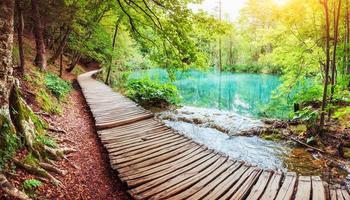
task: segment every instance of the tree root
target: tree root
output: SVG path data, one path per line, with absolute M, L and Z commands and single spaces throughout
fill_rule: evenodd
M 54 132 L 60 133 L 67 134 L 67 132 L 65 130 L 57 128 L 51 127 L 50 126 L 47 130 Z
M 14 163 L 20 167 L 21 167 L 30 173 L 35 174 L 33 175 L 41 176 L 41 177 L 49 179 L 53 184 L 57 185 L 61 185 L 62 183 L 57 179 L 45 170 L 42 168 L 38 167 L 23 163 L 16 159 L 13 159 Z
M 68 159 L 69 158 L 65 157 L 64 158 L 70 165 L 76 169 L 80 170 L 80 167 L 79 167 Z
M 67 170 L 62 170 L 55 166 L 47 163 L 39 163 L 39 166 L 44 169 L 48 171 L 53 172 L 62 176 L 64 176 L 69 173 L 68 172 Z
M 44 150 L 55 160 L 64 158 L 65 153 L 66 154 L 68 154 L 73 153 L 78 151 L 72 148 L 64 147 L 59 149 L 55 149 L 47 146 L 44 146 Z
M 21 200 L 32 200 L 27 195 L 19 190 L 11 184 L 3 174 L 0 174 L 0 187 L 4 192 L 12 197 L 17 198 Z

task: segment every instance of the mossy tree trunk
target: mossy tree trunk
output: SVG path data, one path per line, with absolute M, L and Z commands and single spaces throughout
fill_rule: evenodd
M 12 56 L 13 41 L 14 17 L 14 9 L 15 5 L 13 0 L 1 0 L 0 3 L 0 65 L 0 147 L 2 151 L 7 151 L 11 145 L 9 142 L 9 137 L 15 134 L 15 130 L 11 122 L 10 111 L 9 109 L 10 105 L 9 98 L 13 85 L 14 80 L 12 76 L 13 67 Z M 0 169 L 0 188 L 6 193 L 14 197 L 25 200 L 30 199 L 27 195 L 17 189 L 12 185 L 10 183 L 2 173 L 2 169 Z M 1 161 L 4 162 L 6 161 L 5 155 L 1 155 Z

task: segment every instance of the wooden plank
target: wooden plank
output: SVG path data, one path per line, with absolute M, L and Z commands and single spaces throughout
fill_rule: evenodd
M 170 144 L 167 148 L 160 150 L 157 152 L 146 155 L 142 155 L 142 157 L 139 157 L 135 156 L 124 163 L 118 164 L 114 162 L 111 158 L 111 162 L 113 169 L 117 169 L 124 168 L 128 166 L 136 165 L 142 163 L 142 165 L 145 166 L 147 165 L 143 165 L 146 162 L 152 163 L 156 163 L 157 162 L 153 159 L 161 157 L 167 153 L 177 149 L 181 147 L 185 147 L 186 145 L 190 145 L 194 144 L 189 140 L 185 142 L 179 142 L 179 144 L 172 144 L 170 147 Z
M 200 153 L 205 151 L 205 149 L 203 148 L 199 148 L 194 151 L 184 156 L 179 157 L 174 159 L 168 159 L 172 161 L 173 162 L 169 162 L 167 159 L 165 164 L 161 163 L 155 166 L 148 166 L 145 168 L 139 169 L 137 174 L 135 172 L 131 175 L 125 175 L 121 177 L 124 181 L 129 180 L 131 180 L 143 177 L 148 175 L 153 174 L 160 171 L 169 169 L 169 168 L 174 166 L 174 164 L 177 166 L 183 162 L 188 160 L 194 157 L 199 155 Z
M 197 172 L 194 171 L 188 172 L 190 174 L 190 178 L 186 173 L 181 175 L 186 177 L 182 177 L 178 176 L 169 181 L 164 186 L 162 185 L 157 188 L 162 187 L 162 192 L 158 193 L 150 198 L 155 200 L 158 199 L 163 199 L 168 198 L 172 196 L 188 189 L 193 185 L 209 175 L 218 168 L 222 165 L 224 164 L 227 159 L 227 157 L 225 157 L 219 156 L 219 160 L 218 158 L 215 163 L 209 166 L 205 169 L 201 169 L 204 171 L 199 172 L 198 168 L 196 168 Z M 176 181 L 174 180 L 177 179 Z M 169 188 L 164 188 L 167 187 Z
M 225 195 L 220 198 L 224 199 L 241 200 L 243 199 L 248 195 L 250 190 L 260 175 L 262 170 L 255 167 L 252 167 L 246 171 L 235 185 L 229 189 L 229 191 L 224 194 Z M 252 172 L 247 172 L 250 171 Z
M 330 199 L 333 200 L 337 200 L 337 195 L 336 188 L 332 187 L 330 187 Z
M 131 196 L 135 196 L 144 192 L 151 189 L 152 188 L 159 185 L 172 178 L 178 175 L 194 168 L 199 165 L 200 165 L 210 159 L 216 155 L 214 154 L 208 154 L 208 155 L 186 166 L 175 170 L 176 169 L 171 169 L 171 172 L 166 174 L 163 176 L 159 178 L 145 183 L 133 189 L 129 190 L 129 193 L 133 195 Z
M 166 176 L 169 174 L 171 174 L 176 170 L 180 170 L 180 173 L 184 171 L 179 169 L 187 169 L 188 166 L 191 166 L 195 164 L 193 163 L 198 163 L 211 157 L 213 157 L 212 151 L 203 151 L 196 155 L 191 158 L 181 161 L 183 162 L 175 163 L 171 163 L 168 167 L 167 169 L 153 173 L 150 175 L 146 175 L 140 178 L 125 181 L 127 182 L 127 183 L 130 187 L 134 187 L 153 180 L 159 178 Z
M 292 172 L 287 172 L 289 173 L 286 173 L 283 183 L 277 195 L 276 200 L 290 200 L 292 197 L 294 189 L 296 182 L 297 177 L 296 173 Z
M 262 197 L 261 196 L 261 200 L 268 200 L 275 199 L 276 196 L 279 190 L 281 181 L 282 179 L 282 173 L 280 172 L 274 172 L 274 173 L 270 180 Z
M 312 199 L 315 200 L 324 200 L 328 199 L 325 197 L 327 196 L 326 193 L 323 183 L 320 177 L 316 176 L 312 176 Z
M 174 177 L 159 185 L 151 188 L 144 192 L 133 197 L 136 199 L 146 199 L 144 198 L 151 199 L 163 199 L 169 196 L 166 191 L 164 193 L 163 191 L 172 187 L 173 186 L 183 182 L 194 176 L 199 174 L 202 170 L 204 170 L 214 163 L 215 162 L 221 157 L 220 155 L 216 155 L 203 163 L 183 173 L 178 174 Z M 177 190 L 171 190 L 173 192 Z
M 339 186 L 336 190 L 337 198 L 337 200 L 344 200 L 344 199 L 341 188 Z
M 244 175 L 246 176 L 252 172 L 252 168 L 247 165 L 243 165 L 234 173 L 225 180 L 216 186 L 208 195 L 204 196 L 203 200 L 204 199 L 210 200 L 213 199 L 217 199 L 224 195 L 231 187 L 235 185 L 235 183 L 239 181 L 240 178 Z
M 131 141 L 129 140 L 128 140 L 124 142 L 122 141 L 112 142 L 104 146 L 108 149 L 112 149 L 114 150 L 109 153 L 122 151 L 126 149 L 130 149 L 136 147 L 138 147 L 142 145 L 146 146 L 147 145 L 149 146 L 153 144 L 158 142 L 158 143 L 169 140 L 172 140 L 176 138 L 183 138 L 178 135 L 171 132 L 172 131 L 166 131 L 160 130 L 155 132 L 155 135 L 150 136 L 146 137 L 141 137 Z
M 107 149 L 110 155 L 114 160 L 118 160 L 119 163 L 126 159 L 127 160 L 131 156 L 143 153 L 143 154 L 147 152 L 147 154 L 146 155 L 150 153 L 155 152 L 164 148 L 165 146 L 174 144 L 178 144 L 179 142 L 183 142 L 188 141 L 188 139 L 181 137 L 170 137 L 172 138 L 167 138 L 162 140 L 158 143 L 156 142 L 144 144 L 134 147 L 132 147 L 128 149 L 123 149 L 119 151 L 117 151 L 117 153 L 115 148 Z
M 309 200 L 311 196 L 311 177 L 309 176 L 300 176 L 298 181 L 297 194 L 296 192 L 295 200 Z
M 231 168 L 231 169 L 235 169 L 239 167 L 242 164 L 237 162 L 236 162 L 229 160 L 227 161 L 221 165 L 215 170 L 206 176 L 189 188 L 174 196 L 168 198 L 168 200 L 178 200 L 189 199 L 190 196 L 197 192 L 198 192 L 206 186 L 207 186 L 213 181 L 216 179 L 223 173 L 227 170 Z
M 125 174 L 125 176 L 136 174 L 140 172 L 146 171 L 154 168 L 155 167 L 161 166 L 164 164 L 175 161 L 180 158 L 187 155 L 193 151 L 196 150 L 202 146 L 197 145 L 193 143 L 189 143 L 188 145 L 184 145 L 180 144 L 176 149 L 172 149 L 172 150 L 154 157 L 152 159 L 141 162 L 121 168 L 118 170 L 120 174 Z
M 140 115 L 140 116 L 129 119 L 118 121 L 119 120 L 109 122 L 101 123 L 96 123 L 96 127 L 98 130 L 111 128 L 123 125 L 132 123 L 138 121 L 140 121 L 146 119 L 152 118 L 155 116 L 152 114 L 148 114 L 144 115 Z
M 350 195 L 346 189 L 344 188 L 342 188 L 341 191 L 344 199 L 346 200 L 350 200 Z
M 182 139 L 180 138 L 174 142 L 170 142 L 161 146 L 157 148 L 153 148 L 149 149 L 146 151 L 144 151 L 141 149 L 135 151 L 129 152 L 123 155 L 118 155 L 118 157 L 116 157 L 110 154 L 109 156 L 112 164 L 117 164 L 121 166 L 120 164 L 122 164 L 132 160 L 135 160 L 139 158 L 146 158 L 147 156 L 155 154 L 163 150 L 176 145 L 188 142 L 190 142 L 190 140 L 186 139 Z
M 257 200 L 261 197 L 267 186 L 269 181 L 272 174 L 272 171 L 264 171 L 260 176 L 259 180 L 257 182 L 252 189 L 247 199 L 252 200 Z

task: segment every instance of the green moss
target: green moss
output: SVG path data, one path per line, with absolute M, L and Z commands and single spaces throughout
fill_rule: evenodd
M 43 135 L 39 135 L 35 138 L 36 142 L 38 142 L 47 146 L 52 147 L 50 148 L 54 148 L 58 147 L 58 145 L 55 140 L 52 139 L 46 135 L 42 134 Z
M 62 109 L 60 104 L 58 100 L 53 97 L 45 90 L 41 90 L 37 93 L 36 98 L 36 100 L 42 109 L 44 111 L 51 114 L 60 114 L 62 113 Z
M 36 166 L 37 164 L 37 160 L 33 154 L 31 153 L 29 153 L 23 160 L 24 163 L 29 165 Z
M 262 138 L 266 140 L 273 141 L 277 142 L 282 140 L 284 138 L 279 134 L 264 134 L 260 136 L 262 137 Z
M 44 133 L 48 126 L 48 124 L 39 118 L 31 109 L 26 103 L 22 97 L 21 99 L 21 94 L 18 88 L 16 88 L 12 94 L 11 96 L 11 100 L 12 104 L 11 105 L 12 117 L 13 115 L 15 126 L 21 130 L 17 130 L 21 132 L 24 128 L 22 125 L 21 121 L 31 121 L 34 123 L 35 129 L 37 133 L 42 134 Z
M 0 171 L 2 171 L 8 161 L 12 159 L 20 145 L 19 146 L 19 141 L 14 128 L 7 117 L 6 116 L 5 112 L 1 111 L 0 112 Z

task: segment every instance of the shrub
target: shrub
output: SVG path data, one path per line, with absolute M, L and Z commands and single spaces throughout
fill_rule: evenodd
M 58 76 L 54 74 L 50 73 L 47 73 L 45 77 L 45 84 L 48 89 L 59 99 L 61 99 L 63 98 L 71 91 L 72 87 L 70 83 L 62 79 Z
M 174 85 L 170 84 L 163 84 L 155 82 L 147 78 L 142 79 L 133 79 L 129 81 L 126 86 L 126 95 L 133 100 L 142 105 L 147 105 L 160 107 L 167 106 L 171 104 L 176 104 L 178 101 L 178 93 L 177 89 Z

